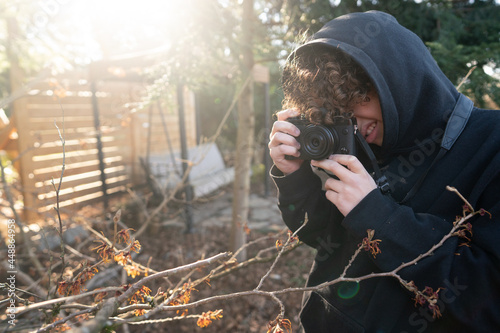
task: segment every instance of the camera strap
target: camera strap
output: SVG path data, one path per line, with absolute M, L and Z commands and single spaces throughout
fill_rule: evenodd
M 355 134 L 358 143 L 359 143 L 363 150 L 370 160 L 375 174 L 374 181 L 375 179 L 376 184 L 383 194 L 386 194 L 390 192 L 390 188 L 389 183 L 385 175 L 381 171 L 377 163 L 376 158 L 373 152 L 369 146 L 365 139 L 360 132 L 356 129 Z
M 427 169 L 400 203 L 404 203 L 411 199 L 418 190 L 429 172 L 432 168 L 452 147 L 462 132 L 466 125 L 473 109 L 473 102 L 468 98 L 462 94 L 460 94 L 459 98 L 451 114 L 447 124 L 445 130 L 441 143 L 441 148 L 440 150 L 428 169 Z

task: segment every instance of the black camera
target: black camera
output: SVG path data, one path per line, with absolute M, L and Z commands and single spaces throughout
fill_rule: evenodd
M 322 160 L 327 158 L 333 154 L 346 154 L 355 155 L 355 128 L 351 119 L 337 119 L 333 125 L 315 125 L 299 117 L 287 118 L 287 120 L 296 126 L 300 131 L 300 135 L 296 138 L 300 145 L 300 157 L 296 157 L 287 155 L 285 158 L 291 160 L 295 159 L 312 160 Z

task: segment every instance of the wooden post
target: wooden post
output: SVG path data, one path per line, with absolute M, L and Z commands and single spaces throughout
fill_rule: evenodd
M 250 76 L 249 83 L 244 87 L 242 92 L 238 101 L 238 129 L 236 141 L 236 152 L 235 169 L 232 211 L 232 223 L 230 245 L 230 249 L 234 252 L 243 246 L 246 242 L 246 231 L 245 227 L 248 221 L 249 207 L 250 178 L 251 164 L 254 148 L 254 133 L 255 121 L 253 97 L 254 90 L 252 69 L 254 68 L 252 25 L 254 21 L 254 0 L 243 0 L 242 6 L 243 10 L 242 35 L 242 64 L 241 69 L 244 78 Z M 244 249 L 236 258 L 241 262 L 247 259 L 247 254 Z
M 33 173 L 33 141 L 28 130 L 18 125 L 21 124 L 26 124 L 29 120 L 30 115 L 27 109 L 27 103 L 26 96 L 13 102 L 12 116 L 15 124 L 17 124 L 18 135 L 19 163 L 19 174 L 21 179 L 24 211 L 24 218 L 27 223 L 33 222 L 38 216 L 38 195 L 35 184 L 35 179 Z
M 12 114 L 11 119 L 17 127 L 18 133 L 18 150 L 20 157 L 19 163 L 20 167 L 19 170 L 21 180 L 24 208 L 24 217 L 27 222 L 38 217 L 37 212 L 37 196 L 34 176 L 32 172 L 33 162 L 33 142 L 28 131 L 20 125 L 30 121 L 30 116 L 27 107 L 27 97 L 22 97 L 12 101 Z M 7 56 L 10 63 L 10 67 L 9 76 L 11 89 L 10 94 L 15 95 L 22 90 L 24 79 L 24 72 L 20 66 L 17 54 L 15 51 L 15 41 L 20 34 L 16 19 L 10 16 L 7 20 Z
M 265 130 L 265 138 L 264 159 L 264 196 L 268 197 L 270 193 L 270 184 L 271 180 L 269 174 L 270 169 L 272 165 L 268 147 L 269 140 L 269 136 L 271 129 L 271 118 L 270 97 L 269 92 L 270 86 L 269 82 L 264 83 L 265 107 L 264 114 L 265 120 L 264 118 Z

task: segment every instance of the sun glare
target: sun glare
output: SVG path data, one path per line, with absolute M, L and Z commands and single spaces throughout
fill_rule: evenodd
M 75 24 L 79 24 L 81 30 L 90 30 L 94 40 L 99 44 L 102 51 L 102 57 L 107 57 L 122 53 L 135 52 L 169 45 L 176 36 L 171 32 L 175 26 L 183 24 L 183 18 L 189 13 L 191 0 L 105 0 L 75 0 L 68 3 L 75 18 Z M 87 25 L 91 29 L 86 29 Z

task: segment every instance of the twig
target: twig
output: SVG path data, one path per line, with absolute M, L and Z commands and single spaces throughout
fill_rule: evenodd
M 133 285 L 123 294 L 118 297 L 119 302 L 123 301 L 129 298 L 143 286 L 150 281 L 160 278 L 166 277 L 171 275 L 193 270 L 204 266 L 209 265 L 215 262 L 229 258 L 230 253 L 224 252 L 206 259 L 197 261 L 193 263 L 160 272 L 145 277 Z
M 446 189 L 451 192 L 453 192 L 458 195 L 461 199 L 467 205 L 471 212 L 474 212 L 474 208 L 473 207 L 463 196 L 455 187 L 447 186 Z
M 349 261 L 349 262 L 344 269 L 343 273 L 339 276 L 343 278 L 347 273 L 347 271 L 351 266 L 354 261 L 357 257 L 361 251 L 362 249 L 362 245 L 360 244 L 353 255 Z
M 46 237 L 45 231 L 42 226 L 40 228 L 42 235 L 42 237 L 49 255 L 49 265 L 47 275 L 48 279 L 47 290 L 46 300 L 50 298 L 51 281 L 52 275 L 52 270 L 53 256 Z
M 172 200 L 179 189 L 183 186 L 184 186 L 186 180 L 191 170 L 192 166 L 189 162 L 188 167 L 182 179 L 171 192 L 170 196 L 165 196 L 163 200 L 147 218 L 145 222 L 143 223 L 141 227 L 133 236 L 137 238 L 144 232 L 151 223 L 154 217 Z
M 74 296 L 64 297 L 17 308 L 18 314 L 37 309 L 45 308 L 55 304 L 65 304 L 69 307 L 80 309 L 81 314 L 86 313 L 95 313 L 95 317 L 73 332 L 98 332 L 112 320 L 118 325 L 128 324 L 145 324 L 154 322 L 175 320 L 176 317 L 172 317 L 154 320 L 148 319 L 157 314 L 164 311 L 174 311 L 191 309 L 206 304 L 221 300 L 225 301 L 250 296 L 266 297 L 279 306 L 280 310 L 276 323 L 281 323 L 284 318 L 285 307 L 279 296 L 290 293 L 310 291 L 317 291 L 343 281 L 348 282 L 356 282 L 381 277 L 390 277 L 397 280 L 408 289 L 408 282 L 401 278 L 400 271 L 430 256 L 450 238 L 456 236 L 456 232 L 471 218 L 482 211 L 474 211 L 472 207 L 456 189 L 447 186 L 448 190 L 457 193 L 471 211 L 465 209 L 464 216 L 457 220 L 449 232 L 442 237 L 440 241 L 429 249 L 412 260 L 404 263 L 388 272 L 373 273 L 355 277 L 346 277 L 347 271 L 361 251 L 361 246 L 356 250 L 342 274 L 337 278 L 316 286 L 296 288 L 288 288 L 272 291 L 265 291 L 261 290 L 266 279 L 271 274 L 277 263 L 289 249 L 299 245 L 291 243 L 306 224 L 308 219 L 306 215 L 304 224 L 292 234 L 288 238 L 274 259 L 273 264 L 261 279 L 256 288 L 252 290 L 212 296 L 190 303 L 178 305 L 171 305 L 173 300 L 183 291 L 179 288 L 174 289 L 168 298 L 155 307 L 146 303 L 120 307 L 121 304 L 132 297 L 148 283 L 156 279 L 165 278 L 174 274 L 189 274 L 197 269 L 214 263 L 223 259 L 223 264 L 211 271 L 208 275 L 189 284 L 189 288 L 201 283 L 208 278 L 212 278 L 226 272 L 221 270 L 234 260 L 234 255 L 224 253 L 186 265 L 158 272 L 143 278 L 129 287 L 116 287 L 100 289 Z M 81 309 L 85 305 L 69 303 L 91 295 L 115 290 L 124 293 L 108 299 L 100 304 Z M 78 312 L 40 329 L 39 332 L 45 332 L 76 317 Z M 127 314 L 139 310 L 150 310 L 141 316 L 129 318 L 115 318 L 119 314 Z M 253 262 L 266 259 L 260 257 L 262 250 L 254 257 Z M 154 298 L 154 304 L 158 300 L 163 299 L 164 295 L 159 293 Z M 261 240 L 270 239 L 266 235 L 248 244 L 254 244 Z M 110 244 L 111 242 L 94 230 L 93 232 Z M 248 260 L 236 266 L 248 264 L 253 261 Z M 190 319 L 200 315 L 190 315 Z
M 184 272 L 193 270 L 213 263 L 218 261 L 227 259 L 230 255 L 229 253 L 221 253 L 219 254 L 204 260 L 202 260 L 186 265 L 167 270 L 145 277 L 134 284 L 118 297 L 114 297 L 107 300 L 98 308 L 95 318 L 87 322 L 80 328 L 74 330 L 75 333 L 95 332 L 99 331 L 104 327 L 111 316 L 117 311 L 119 304 L 131 297 L 143 286 L 147 283 L 153 280 Z
M 260 257 L 260 252 L 267 252 L 267 250 L 272 250 L 276 251 L 275 245 L 267 249 L 261 251 L 254 257 L 242 262 L 237 264 L 238 265 L 228 267 L 224 270 L 218 273 L 214 272 L 213 276 L 210 276 L 210 280 L 214 280 L 227 275 L 233 273 L 238 270 L 248 267 L 255 264 L 264 263 L 270 262 L 276 258 L 277 254 L 272 256 L 266 257 Z M 288 247 L 284 250 L 283 255 L 287 254 L 303 244 L 302 242 L 297 242 Z
M 59 303 L 64 304 L 69 302 L 73 302 L 86 297 L 105 292 L 110 292 L 123 291 L 125 287 L 122 286 L 118 287 L 110 287 L 99 289 L 97 289 L 80 294 L 71 296 L 62 297 L 55 299 L 48 300 L 43 302 L 32 304 L 28 306 L 22 306 L 16 308 L 17 314 L 25 313 L 25 312 Z
M 29 286 L 29 287 L 24 289 L 32 290 L 37 294 L 39 298 L 43 298 L 42 295 L 47 295 L 47 290 L 46 290 L 37 283 L 27 274 L 19 270 L 18 270 L 16 274 L 16 279 L 18 279 L 24 283 L 25 284 Z M 9 271 L 11 269 L 8 265 L 7 261 L 2 261 L 0 265 L 2 266 L 5 271 Z
M 282 247 L 278 254 L 273 263 L 267 272 L 261 279 L 258 285 L 255 289 L 256 290 L 260 290 L 266 278 L 268 277 L 275 267 L 277 263 L 281 257 L 284 251 L 284 250 L 293 239 L 295 239 L 296 235 L 305 227 L 308 221 L 308 217 L 306 212 L 303 224 L 290 236 L 288 238 L 284 245 Z
M 56 188 L 53 178 L 52 180 L 52 184 L 54 187 L 56 195 L 56 204 L 55 211 L 56 209 L 59 224 L 59 228 L 60 244 L 61 252 L 60 257 L 62 264 L 61 272 L 57 282 L 59 282 L 63 280 L 64 271 L 66 267 L 65 258 L 65 244 L 63 236 L 63 226 L 62 219 L 60 213 L 60 200 L 59 196 L 62 184 L 65 168 L 65 156 L 66 158 L 65 149 L 65 143 L 64 134 L 65 130 L 64 125 L 64 110 L 61 105 L 61 107 L 63 114 L 63 134 L 62 136 L 60 130 L 55 121 L 54 120 L 54 125 L 56 128 L 60 138 L 62 145 L 62 151 L 63 155 L 62 160 L 62 168 L 59 180 L 58 188 Z
M 275 292 L 271 292 L 258 290 L 252 290 L 248 291 L 237 292 L 229 294 L 212 296 L 210 297 L 193 302 L 181 305 L 165 305 L 166 302 L 154 308 L 145 315 L 137 317 L 132 319 L 132 321 L 139 321 L 148 318 L 161 311 L 176 311 L 195 308 L 206 304 L 214 302 L 223 300 L 224 301 L 230 300 L 235 298 L 253 296 L 261 296 L 272 299 L 276 303 L 282 308 L 282 302 L 276 297 Z
M 472 73 L 477 67 L 478 66 L 473 66 L 468 72 L 464 78 L 463 78 L 459 84 L 456 89 L 459 90 L 461 87 Z
M 76 317 L 85 314 L 90 313 L 94 311 L 94 310 L 93 306 L 92 308 L 86 309 L 81 310 L 71 314 L 60 320 L 54 322 L 47 326 L 43 327 L 36 331 L 37 333 L 50 332 L 54 328 L 59 325 L 63 324 Z
M 159 319 L 148 320 L 136 321 L 138 322 L 128 320 L 126 319 L 115 317 L 109 319 L 119 322 L 125 322 L 129 324 L 136 325 L 150 324 L 168 322 L 178 320 L 195 318 L 199 318 L 202 316 L 200 315 L 192 314 L 194 315 L 188 315 L 172 317 L 163 318 Z
M 239 99 L 241 95 L 245 90 L 247 86 L 251 81 L 253 77 L 251 73 L 246 79 L 241 87 L 239 92 L 235 95 L 230 106 L 228 108 L 215 133 L 208 141 L 209 142 L 215 142 L 215 141 L 219 136 L 231 112 Z

